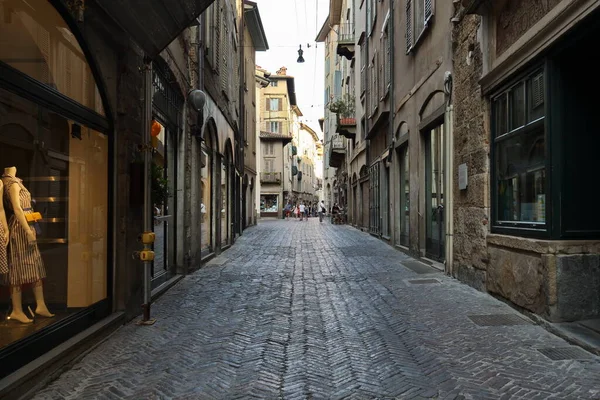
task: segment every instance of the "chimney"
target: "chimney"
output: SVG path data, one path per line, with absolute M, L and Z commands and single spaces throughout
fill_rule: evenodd
M 287 75 L 287 68 L 283 66 L 278 70 L 277 70 L 276 74 L 279 75 Z

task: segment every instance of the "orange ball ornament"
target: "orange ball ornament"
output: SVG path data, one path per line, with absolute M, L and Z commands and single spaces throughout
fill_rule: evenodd
M 151 126 L 151 136 L 156 137 L 159 135 L 162 129 L 162 125 L 158 122 L 159 121 L 153 120 Z

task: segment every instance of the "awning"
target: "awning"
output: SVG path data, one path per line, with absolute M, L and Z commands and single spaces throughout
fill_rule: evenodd
M 186 28 L 192 25 L 198 16 L 212 4 L 215 0 L 111 0 L 107 1 L 100 1 L 96 3 L 108 13 L 132 38 L 150 58 L 154 58 Z

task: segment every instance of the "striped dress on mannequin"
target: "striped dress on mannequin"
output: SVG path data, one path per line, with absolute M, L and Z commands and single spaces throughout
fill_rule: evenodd
M 7 243 L 4 242 L 5 230 L 4 226 L 0 222 L 0 282 L 4 282 L 9 271 L 8 267 L 7 252 L 7 246 L 6 248 Z
M 46 277 L 46 271 L 36 242 L 30 243 L 27 237 L 27 232 L 13 213 L 8 221 L 9 229 L 9 234 L 8 283 L 12 286 L 18 286 L 37 282 Z M 14 213 L 13 205 L 10 199 L 10 190 L 12 186 L 16 184 L 20 187 L 19 196 L 20 205 L 25 214 L 33 213 L 31 202 L 31 196 L 29 192 L 22 183 L 22 180 L 7 174 L 3 174 L 2 179 L 4 186 L 5 206 Z

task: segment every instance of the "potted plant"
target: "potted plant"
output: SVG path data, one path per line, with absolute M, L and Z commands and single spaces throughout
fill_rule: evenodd
M 346 94 L 335 101 L 329 104 L 328 108 L 332 112 L 336 114 L 340 118 L 346 118 L 353 117 L 355 113 L 355 97 L 349 94 Z
M 152 161 L 151 168 L 151 201 L 154 206 L 159 208 L 164 205 L 167 201 L 170 194 L 169 185 L 169 181 L 164 175 L 164 168 Z

